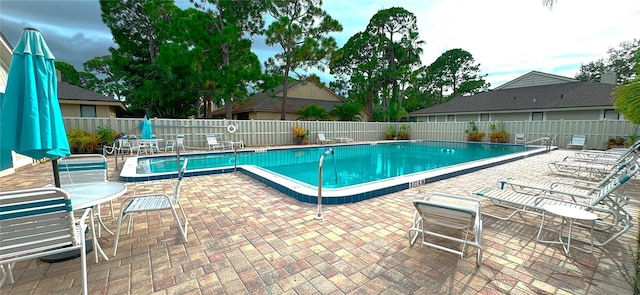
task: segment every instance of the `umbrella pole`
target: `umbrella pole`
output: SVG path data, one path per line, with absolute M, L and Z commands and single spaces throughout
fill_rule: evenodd
M 59 188 L 61 187 L 59 171 L 58 165 L 58 161 L 57 159 L 53 159 L 52 161 L 52 165 L 54 180 L 54 185 Z

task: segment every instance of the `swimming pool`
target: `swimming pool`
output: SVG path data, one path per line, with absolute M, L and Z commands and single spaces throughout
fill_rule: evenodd
M 318 167 L 320 157 L 330 146 L 335 153 L 324 158 L 322 178 L 322 188 L 323 202 L 327 204 L 354 202 L 389 193 L 426 183 L 496 165 L 534 154 L 544 152 L 543 148 L 525 148 L 521 145 L 433 141 L 395 141 L 391 142 L 286 148 L 281 148 L 238 151 L 234 158 L 233 152 L 222 152 L 181 155 L 189 158 L 189 163 L 187 176 L 229 172 L 233 171 L 235 160 L 239 170 L 301 201 L 313 203 L 317 203 Z M 177 168 L 175 155 L 133 158 L 128 159 L 122 171 L 121 181 L 136 181 L 168 178 L 176 174 Z

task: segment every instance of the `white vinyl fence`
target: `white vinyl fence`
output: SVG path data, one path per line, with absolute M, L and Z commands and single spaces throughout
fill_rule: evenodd
M 203 149 L 207 147 L 205 134 L 219 134 L 223 140 L 238 141 L 242 140 L 246 146 L 255 147 L 289 145 L 294 143 L 293 129 L 297 124 L 309 131 L 309 140 L 311 144 L 317 143 L 317 134 L 321 132 L 330 137 L 351 137 L 355 142 L 385 140 L 388 126 L 393 124 L 397 129 L 404 124 L 409 125 L 410 139 L 424 139 L 454 141 L 466 141 L 465 129 L 469 127 L 468 122 L 348 122 L 328 121 L 302 121 L 191 119 L 167 119 L 151 118 L 153 132 L 158 139 L 174 139 L 179 134 L 185 134 L 185 145 L 194 149 Z M 552 134 L 557 135 L 555 144 L 565 148 L 574 133 L 587 135 L 587 149 L 605 149 L 607 140 L 612 137 L 620 136 L 624 137 L 634 134 L 636 126 L 627 121 L 593 120 L 562 120 L 558 121 L 503 121 L 504 130 L 510 133 L 509 142 L 513 142 L 514 133 L 524 133 L 528 142 Z M 140 136 L 142 118 L 65 118 L 64 121 L 67 132 L 77 128 L 90 132 L 96 132 L 100 126 L 108 126 L 120 133 Z M 490 122 L 476 122 L 479 130 L 486 133 L 484 141 L 489 142 Z M 228 131 L 235 129 L 233 133 Z

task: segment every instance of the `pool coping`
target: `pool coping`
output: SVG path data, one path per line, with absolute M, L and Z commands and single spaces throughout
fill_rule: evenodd
M 323 204 L 335 204 L 352 203 L 392 193 L 444 179 L 457 176 L 532 156 L 542 154 L 558 148 L 553 146 L 549 149 L 545 146 L 527 146 L 533 149 L 527 151 L 486 159 L 478 160 L 411 174 L 340 188 L 323 188 L 321 194 Z M 199 176 L 238 171 L 270 186 L 277 190 L 302 202 L 318 204 L 318 188 L 253 165 L 238 165 L 235 170 L 233 166 L 214 169 L 208 169 L 190 170 L 185 172 L 185 176 Z M 138 157 L 127 158 L 120 175 L 120 180 L 125 182 L 148 181 L 176 178 L 178 171 L 159 174 L 136 174 Z M 249 149 L 236 152 L 240 153 L 260 151 L 262 149 Z M 289 149 L 293 147 L 273 147 L 265 150 Z M 156 156 L 175 157 L 175 154 Z M 224 151 L 219 153 L 233 153 L 233 151 Z M 202 153 L 190 153 L 185 155 L 204 154 Z M 343 144 L 347 145 L 359 145 L 357 144 Z

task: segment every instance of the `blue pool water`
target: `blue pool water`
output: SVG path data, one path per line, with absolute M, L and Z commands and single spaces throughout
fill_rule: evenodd
M 331 146 L 335 153 L 325 157 L 323 167 L 323 188 L 336 189 L 383 180 L 473 161 L 524 152 L 525 148 L 521 145 L 431 141 L 404 141 L 387 143 L 345 145 Z M 237 165 L 252 165 L 311 186 L 318 186 L 318 165 L 320 157 L 330 147 L 324 146 L 283 149 L 271 149 L 265 152 L 249 150 L 237 152 Z M 194 171 L 229 168 L 234 166 L 234 153 L 209 153 L 182 155 L 189 158 L 187 171 Z M 176 157 L 163 157 L 138 158 L 137 174 L 159 174 L 176 171 Z

